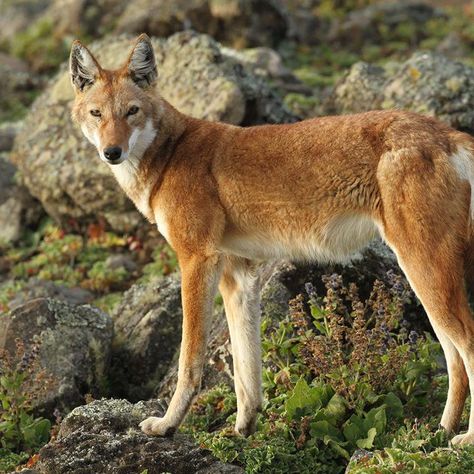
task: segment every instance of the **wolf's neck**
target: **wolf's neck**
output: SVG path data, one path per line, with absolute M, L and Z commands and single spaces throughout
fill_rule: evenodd
M 155 108 L 154 116 L 148 119 L 144 129 L 137 140 L 127 160 L 119 165 L 111 166 L 113 172 L 119 184 L 136 206 L 140 212 L 152 222 L 154 222 L 153 212 L 150 206 L 150 197 L 161 177 L 163 172 L 174 152 L 175 145 L 185 131 L 188 118 L 179 112 L 161 98 Z

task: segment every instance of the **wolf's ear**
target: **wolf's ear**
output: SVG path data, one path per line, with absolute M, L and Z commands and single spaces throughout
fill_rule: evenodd
M 145 34 L 140 34 L 126 64 L 130 76 L 136 84 L 143 88 L 154 84 L 158 76 L 155 57 L 150 38 Z
M 71 76 L 71 80 L 76 92 L 82 91 L 87 87 L 93 84 L 100 72 L 100 66 L 88 49 L 77 40 L 73 42 L 70 55 L 69 66 Z

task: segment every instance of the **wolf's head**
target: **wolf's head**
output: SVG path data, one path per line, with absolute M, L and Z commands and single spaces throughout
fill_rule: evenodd
M 88 49 L 78 41 L 73 42 L 69 63 L 71 79 L 76 95 L 72 114 L 75 121 L 79 123 L 85 136 L 97 149 L 102 160 L 111 165 L 117 165 L 131 157 L 140 158 L 153 141 L 156 135 L 155 124 L 158 118 L 154 88 L 157 77 L 156 63 L 152 45 L 148 35 L 142 34 L 137 40 L 126 62 L 121 68 L 112 71 L 103 69 Z

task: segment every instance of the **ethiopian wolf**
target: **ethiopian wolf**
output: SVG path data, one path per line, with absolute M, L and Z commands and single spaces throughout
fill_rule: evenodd
M 103 69 L 88 49 L 76 40 L 71 47 L 70 72 L 76 95 L 72 115 L 128 196 L 148 220 L 155 224 L 177 254 L 182 275 L 183 330 L 176 391 L 163 418 L 150 417 L 140 424 L 143 431 L 151 435 L 170 435 L 178 428 L 199 389 L 214 297 L 218 288 L 222 294 L 231 337 L 237 398 L 236 432 L 247 436 L 255 430 L 257 413 L 262 404 L 258 261 L 286 258 L 298 260 L 341 261 L 380 235 L 394 252 L 410 283 L 425 308 L 446 355 L 449 378 L 449 392 L 441 423 L 448 432 L 456 433 L 468 390 L 474 395 L 474 321 L 468 305 L 467 290 L 474 287 L 474 242 L 473 223 L 474 139 L 431 118 L 400 111 L 376 111 L 363 114 L 317 118 L 287 125 L 266 125 L 246 128 L 191 118 L 179 112 L 161 97 L 156 85 L 158 71 L 151 42 L 146 35 L 139 36 L 125 64 L 115 71 Z M 452 443 L 474 443 L 474 407 L 472 403 L 468 433 L 455 436 Z

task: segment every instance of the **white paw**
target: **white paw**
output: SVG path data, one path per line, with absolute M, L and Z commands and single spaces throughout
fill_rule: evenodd
M 173 434 L 176 429 L 174 426 L 170 426 L 165 420 L 165 418 L 149 417 L 140 423 L 139 425 L 141 429 L 145 434 L 153 436 L 169 436 Z
M 453 446 L 458 445 L 474 445 L 474 433 L 464 433 L 466 434 L 461 434 L 456 436 L 452 438 L 451 443 Z

